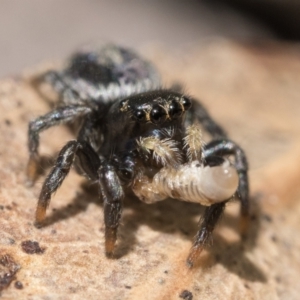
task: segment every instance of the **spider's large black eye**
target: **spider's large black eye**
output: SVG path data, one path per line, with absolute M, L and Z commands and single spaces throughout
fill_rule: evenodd
M 145 111 L 141 110 L 137 110 L 133 112 L 133 115 L 135 119 L 141 122 L 146 121 L 146 115 Z
M 191 100 L 187 98 L 183 98 L 181 102 L 184 107 L 185 110 L 188 110 L 191 106 L 192 105 Z
M 165 121 L 167 117 L 167 114 L 165 110 L 162 106 L 158 105 L 154 105 L 150 113 L 150 116 L 151 122 L 156 124 L 161 123 Z
M 133 178 L 133 174 L 132 170 L 128 169 L 120 169 L 119 172 L 120 177 L 124 180 L 127 181 L 127 180 L 131 180 Z
M 176 101 L 174 100 L 170 103 L 169 108 L 169 115 L 170 115 L 172 119 L 176 119 L 176 118 L 180 117 L 183 111 L 182 110 L 182 106 Z

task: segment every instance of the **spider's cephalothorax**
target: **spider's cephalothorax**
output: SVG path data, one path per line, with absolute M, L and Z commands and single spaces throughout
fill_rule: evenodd
M 30 123 L 29 128 L 29 147 L 30 157 L 27 169 L 28 180 L 33 183 L 37 176 L 37 168 L 39 163 L 38 148 L 40 132 L 52 126 L 76 120 L 81 121 L 77 139 L 67 143 L 61 150 L 54 166 L 44 182 L 40 195 L 36 212 L 36 225 L 42 225 L 51 196 L 59 187 L 67 175 L 74 161 L 79 169 L 90 179 L 97 182 L 104 204 L 105 238 L 106 255 L 111 256 L 114 251 L 126 187 L 130 187 L 141 200 L 147 203 L 152 203 L 169 197 L 199 203 L 207 206 L 187 262 L 191 267 L 211 235 L 216 224 L 221 215 L 228 200 L 237 195 L 241 201 L 241 213 L 245 224 L 249 216 L 247 162 L 243 149 L 227 138 L 223 130 L 209 115 L 200 103 L 183 93 L 169 89 L 162 89 L 159 77 L 154 67 L 129 50 L 114 46 L 107 46 L 96 52 L 81 52 L 73 56 L 67 68 L 62 71 L 51 71 L 43 75 L 41 79 L 51 84 L 61 97 L 56 109 Z M 212 140 L 204 146 L 202 139 L 200 126 L 212 136 Z M 234 156 L 233 166 L 225 157 Z

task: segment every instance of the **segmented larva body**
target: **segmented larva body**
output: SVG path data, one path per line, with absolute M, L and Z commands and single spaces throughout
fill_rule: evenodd
M 224 163 L 218 166 L 205 166 L 198 161 L 193 161 L 189 163 L 182 165 L 178 169 L 172 168 L 164 167 L 154 176 L 152 180 L 145 176 L 137 179 L 133 187 L 134 193 L 143 201 L 147 203 L 152 203 L 163 200 L 169 197 L 191 202 L 199 203 L 206 206 L 209 206 L 215 203 L 222 202 L 232 197 L 238 188 L 239 178 L 236 170 L 227 159 Z

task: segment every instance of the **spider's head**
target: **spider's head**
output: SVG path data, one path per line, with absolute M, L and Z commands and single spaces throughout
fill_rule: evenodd
M 182 119 L 184 114 L 191 106 L 191 100 L 180 93 L 169 90 L 158 90 L 154 91 L 151 91 L 135 95 L 123 100 L 119 104 L 119 112 L 126 112 L 130 113 L 131 119 L 137 122 L 142 123 L 151 123 L 158 126 L 166 122 L 177 122 Z

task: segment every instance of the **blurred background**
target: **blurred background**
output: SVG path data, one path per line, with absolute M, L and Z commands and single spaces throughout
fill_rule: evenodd
M 33 66 L 42 61 L 52 59 L 62 59 L 82 44 L 98 42 L 113 42 L 135 48 L 155 43 L 162 44 L 170 49 L 186 47 L 195 43 L 200 43 L 212 37 L 221 36 L 238 40 L 287 39 L 298 40 L 300 36 L 300 1 L 294 0 L 226 0 L 221 1 L 213 0 L 207 1 L 185 0 L 155 0 L 149 1 L 143 0 L 43 0 L 0 0 L 0 77 L 19 72 L 23 69 Z

